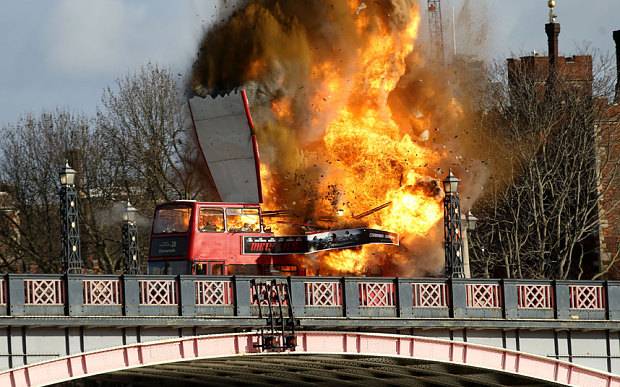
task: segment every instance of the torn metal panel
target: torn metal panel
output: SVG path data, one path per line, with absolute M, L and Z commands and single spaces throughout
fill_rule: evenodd
M 251 119 L 245 93 L 241 91 L 222 96 L 202 98 L 197 96 L 189 99 L 188 104 L 193 123 L 202 153 L 210 171 L 219 195 L 222 201 L 230 202 L 256 203 L 261 202 L 258 150 L 252 128 Z

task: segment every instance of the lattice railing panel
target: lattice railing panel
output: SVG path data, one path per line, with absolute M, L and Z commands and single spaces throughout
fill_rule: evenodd
M 284 305 L 288 305 L 287 296 L 288 286 L 284 283 L 277 283 L 277 294 L 276 290 L 272 288 L 271 293 L 271 305 L 278 305 L 278 300 L 277 296 L 279 295 L 281 304 Z M 261 305 L 269 305 L 266 294 L 267 284 L 263 283 L 257 284 L 259 293 L 262 295 Z M 251 285 L 250 300 L 252 305 L 258 305 L 258 302 L 255 298 L 255 287 Z
M 474 308 L 501 308 L 501 287 L 497 284 L 466 284 L 466 295 L 467 307 Z
M 413 292 L 413 307 L 424 308 L 444 308 L 448 307 L 447 286 L 445 283 L 416 283 L 412 284 Z
M 140 296 L 140 304 L 145 305 L 177 305 L 177 291 L 176 282 L 173 280 L 139 280 Z
M 342 302 L 341 287 L 339 282 L 305 282 L 305 305 L 308 306 L 328 307 L 337 306 L 342 306 Z
M 6 296 L 7 295 L 6 290 L 6 283 L 4 279 L 0 279 L 0 305 L 6 305 L 7 301 Z
M 120 280 L 84 280 L 83 282 L 84 305 L 120 305 L 121 301 Z
M 233 290 L 231 281 L 195 281 L 196 301 L 196 305 L 233 305 Z
M 359 288 L 360 306 L 365 307 L 393 307 L 395 304 L 394 283 L 383 283 L 363 282 L 358 284 Z
M 538 285 L 536 284 L 529 284 L 525 285 L 517 285 L 518 308 L 525 309 L 552 309 L 554 304 L 553 301 L 553 288 L 551 285 L 543 284 Z
M 31 305 L 64 305 L 64 290 L 63 281 L 59 279 L 51 279 L 49 280 L 24 280 L 25 294 L 25 303 Z
M 589 309 L 600 310 L 605 308 L 605 299 L 603 286 L 599 285 L 569 285 L 570 305 L 570 309 Z

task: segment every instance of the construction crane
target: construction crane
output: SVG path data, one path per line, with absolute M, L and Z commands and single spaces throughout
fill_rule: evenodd
M 427 0 L 427 4 L 428 6 L 427 11 L 429 27 L 431 56 L 432 60 L 437 63 L 442 65 L 445 63 L 444 48 L 443 27 L 441 7 L 441 3 L 440 0 Z

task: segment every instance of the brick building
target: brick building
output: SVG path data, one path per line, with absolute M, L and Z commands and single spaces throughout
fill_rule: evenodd
M 19 211 L 14 207 L 14 203 L 9 193 L 0 190 L 0 233 L 4 238 L 4 240 L 13 241 L 18 244 L 20 240 L 20 234 L 19 230 L 20 220 Z M 2 243 L 0 246 L 0 254 L 4 254 L 10 247 L 11 243 L 6 244 Z
M 600 232 L 599 236 L 600 242 L 601 268 L 613 264 L 609 274 L 609 279 L 620 279 L 620 159 L 620 116 L 620 104 L 609 105 L 604 117 L 600 121 L 600 130 L 597 142 L 600 164 L 600 184 L 602 197 L 599 203 Z
M 601 117 L 598 122 L 597 141 L 598 158 L 600 173 L 600 188 L 602 196 L 599 205 L 600 231 L 599 235 L 601 266 L 606 267 L 612 265 L 607 278 L 614 279 L 620 279 L 620 29 L 612 34 L 616 44 L 617 72 L 617 78 L 614 102 L 609 105 L 606 100 L 599 103 L 603 104 Z
M 507 58 L 508 74 L 510 84 L 513 85 L 517 82 L 515 79 L 522 75 L 529 77 L 540 91 L 542 96 L 546 87 L 550 71 L 549 57 L 535 54 L 518 58 Z M 579 89 L 586 95 L 592 95 L 593 72 L 592 57 L 588 55 L 566 57 L 560 56 L 557 59 L 557 70 L 563 80 L 571 84 L 574 88 Z
M 605 268 L 610 267 L 609 272 L 602 278 L 620 279 L 620 79 L 620 31 L 615 31 L 613 36 L 616 43 L 618 77 L 614 103 L 609 103 L 608 99 L 599 99 L 595 101 L 596 125 L 592 132 L 597 152 L 597 162 L 600 198 L 598 204 L 598 234 L 590 244 L 595 245 L 598 261 L 594 266 L 595 271 L 605 271 Z M 582 94 L 591 98 L 593 94 L 593 63 L 591 55 L 584 55 L 565 57 L 559 55 L 558 44 L 560 25 L 553 20 L 546 25 L 550 56 L 534 55 L 507 59 L 508 79 L 512 89 L 518 88 L 517 84 L 522 77 L 532 82 L 542 99 L 549 90 L 554 78 L 560 78 Z

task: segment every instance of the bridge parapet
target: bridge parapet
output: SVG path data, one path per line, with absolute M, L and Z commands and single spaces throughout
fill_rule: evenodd
M 294 314 L 299 317 L 342 317 L 353 318 L 376 317 L 398 318 L 519 319 L 578 320 L 620 320 L 620 282 L 604 281 L 569 281 L 402 278 L 335 277 L 168 276 L 59 275 L 7 274 L 0 281 L 0 316 L 108 316 L 251 317 L 258 316 L 258 306 L 252 303 L 252 279 L 260 282 L 275 281 L 287 285 Z

